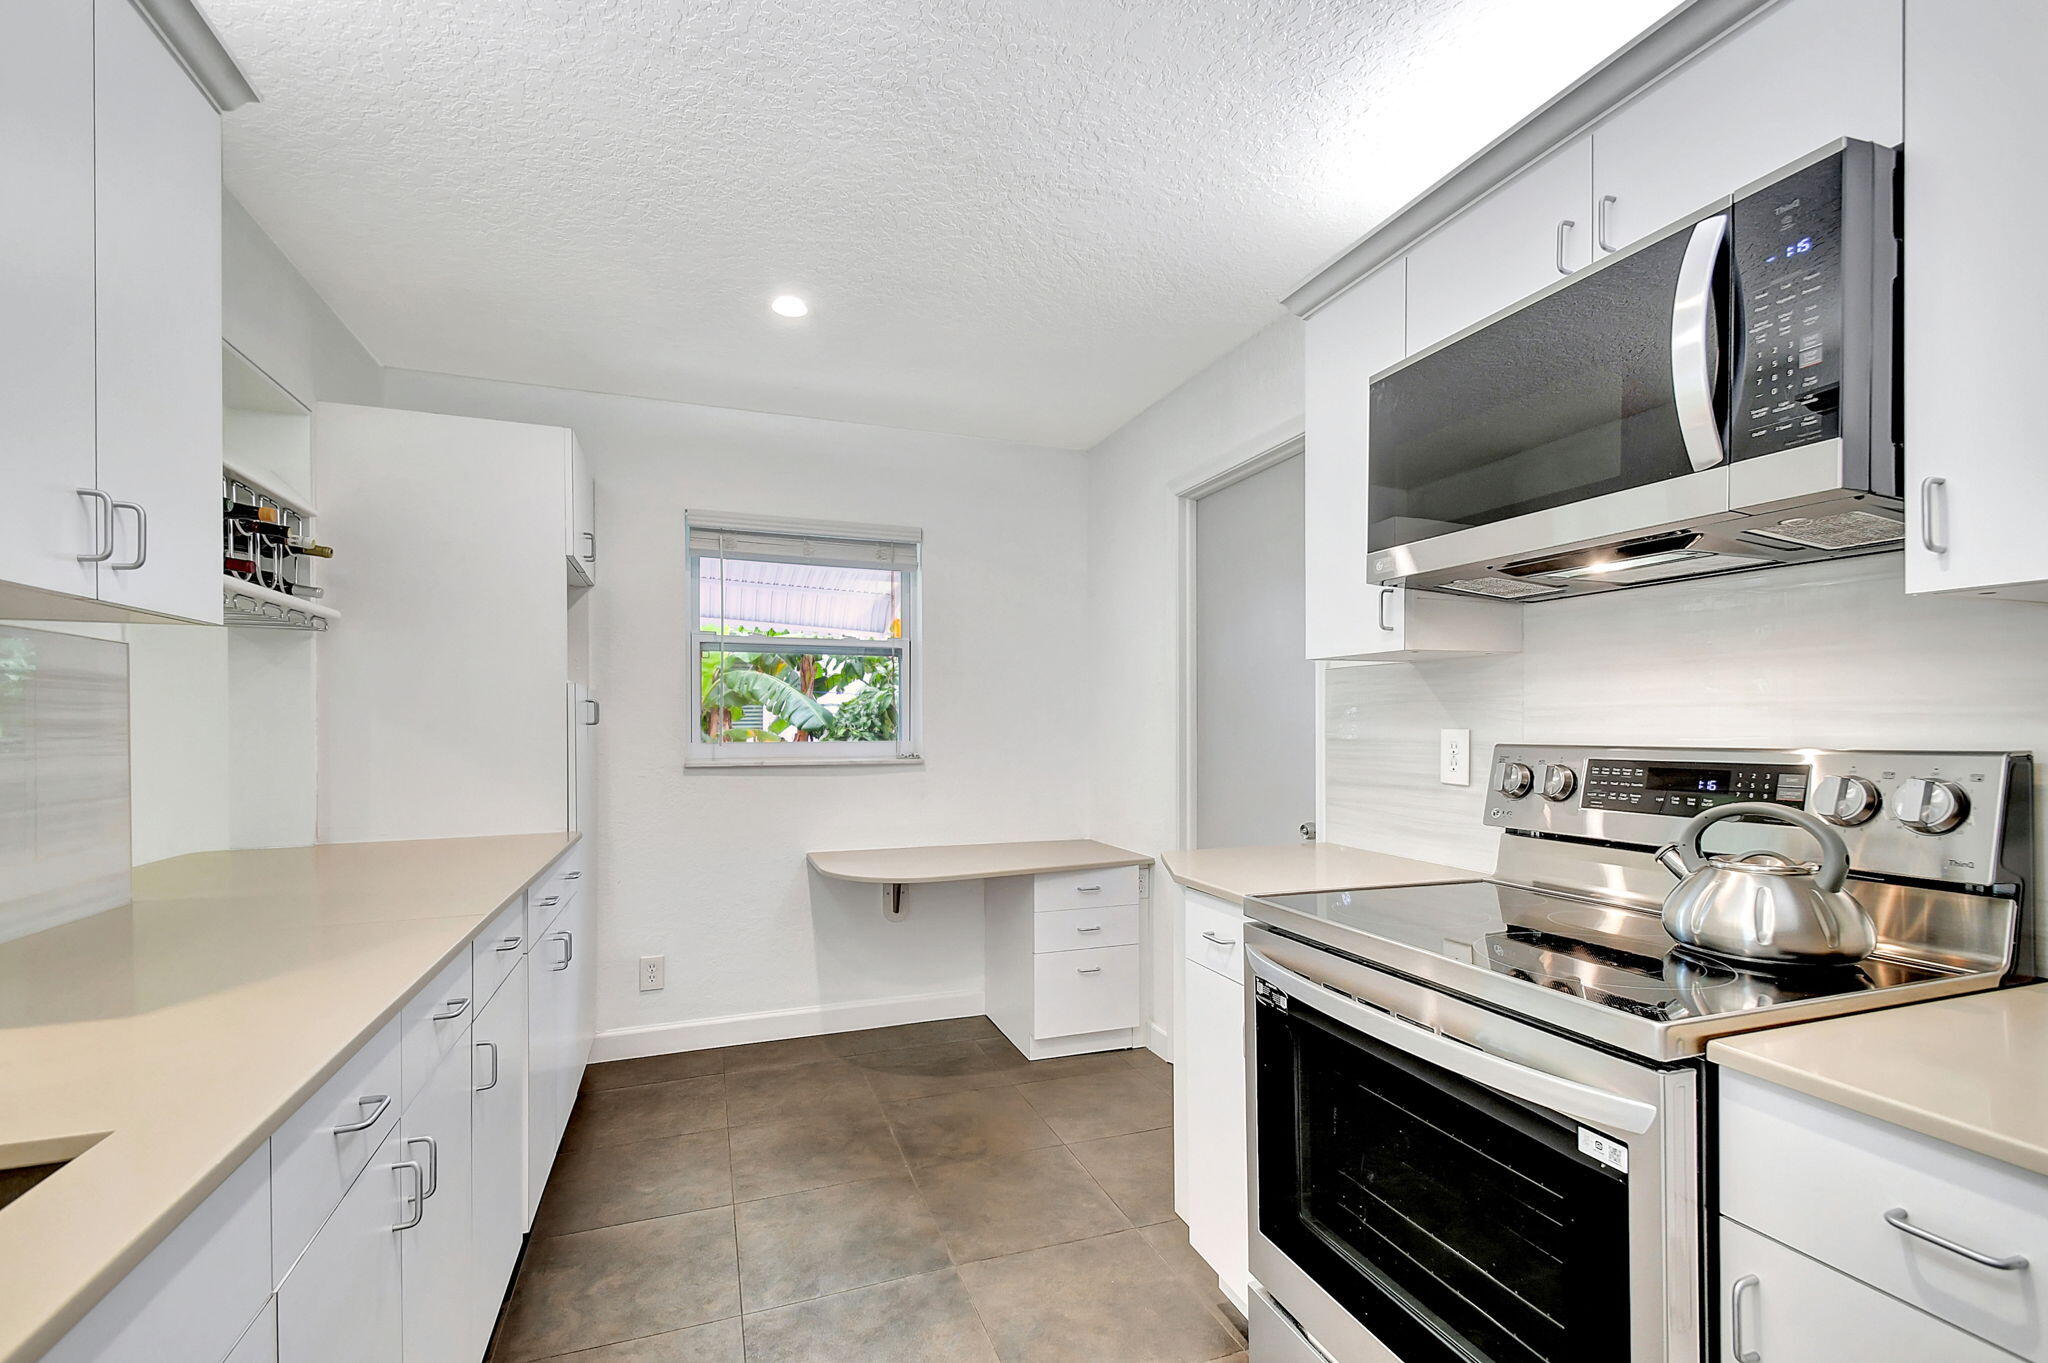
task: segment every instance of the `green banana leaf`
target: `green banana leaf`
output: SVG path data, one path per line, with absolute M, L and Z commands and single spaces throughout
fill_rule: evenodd
M 818 732 L 828 728 L 830 721 L 829 714 L 802 690 L 777 676 L 742 668 L 732 668 L 723 671 L 717 678 L 717 691 L 710 699 L 709 704 L 731 706 L 753 703 L 805 732 Z

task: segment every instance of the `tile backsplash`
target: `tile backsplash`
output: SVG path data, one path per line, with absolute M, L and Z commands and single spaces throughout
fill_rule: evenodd
M 1493 744 L 1506 741 L 1612 744 L 1946 748 L 2030 751 L 2048 760 L 2048 606 L 1961 597 L 1908 597 L 1903 593 L 1901 557 L 1891 554 L 1555 602 L 1526 609 L 1524 651 L 1518 655 L 1412 664 L 1331 666 L 1325 684 L 1325 837 L 1333 842 L 1491 870 L 1498 834 L 1482 825 L 1486 769 Z M 1445 786 L 1437 781 L 1438 729 L 1470 728 L 1475 761 L 1472 787 Z M 2048 974 L 2048 953 L 2030 927 L 2021 962 Z M 2036 789 L 2037 850 L 2048 793 Z
M 130 848 L 128 657 L 124 643 L 0 624 L 0 940 L 11 939 L 129 902 Z

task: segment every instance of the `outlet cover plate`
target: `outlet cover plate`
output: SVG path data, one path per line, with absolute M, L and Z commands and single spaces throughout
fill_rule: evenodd
M 1447 785 L 1466 786 L 1471 785 L 1471 735 L 1469 729 L 1446 729 L 1440 730 L 1440 782 Z
M 644 992 L 659 991 L 665 987 L 665 955 L 641 956 L 639 964 L 639 991 Z

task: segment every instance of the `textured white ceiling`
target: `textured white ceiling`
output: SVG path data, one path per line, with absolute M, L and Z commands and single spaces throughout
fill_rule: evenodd
M 203 0 L 265 99 L 227 119 L 228 184 L 384 365 L 1079 447 L 1093 443 L 1278 314 L 1276 299 L 1324 260 L 1672 7 L 1670 0 L 782 0 Z M 789 322 L 765 306 L 780 291 L 806 295 L 812 315 Z

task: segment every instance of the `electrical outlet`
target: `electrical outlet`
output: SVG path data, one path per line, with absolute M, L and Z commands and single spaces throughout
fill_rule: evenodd
M 665 989 L 665 956 L 659 955 L 641 956 L 639 966 L 639 989 L 642 993 Z
M 1467 786 L 1471 785 L 1470 762 L 1470 729 L 1440 729 L 1440 782 L 1449 785 Z

